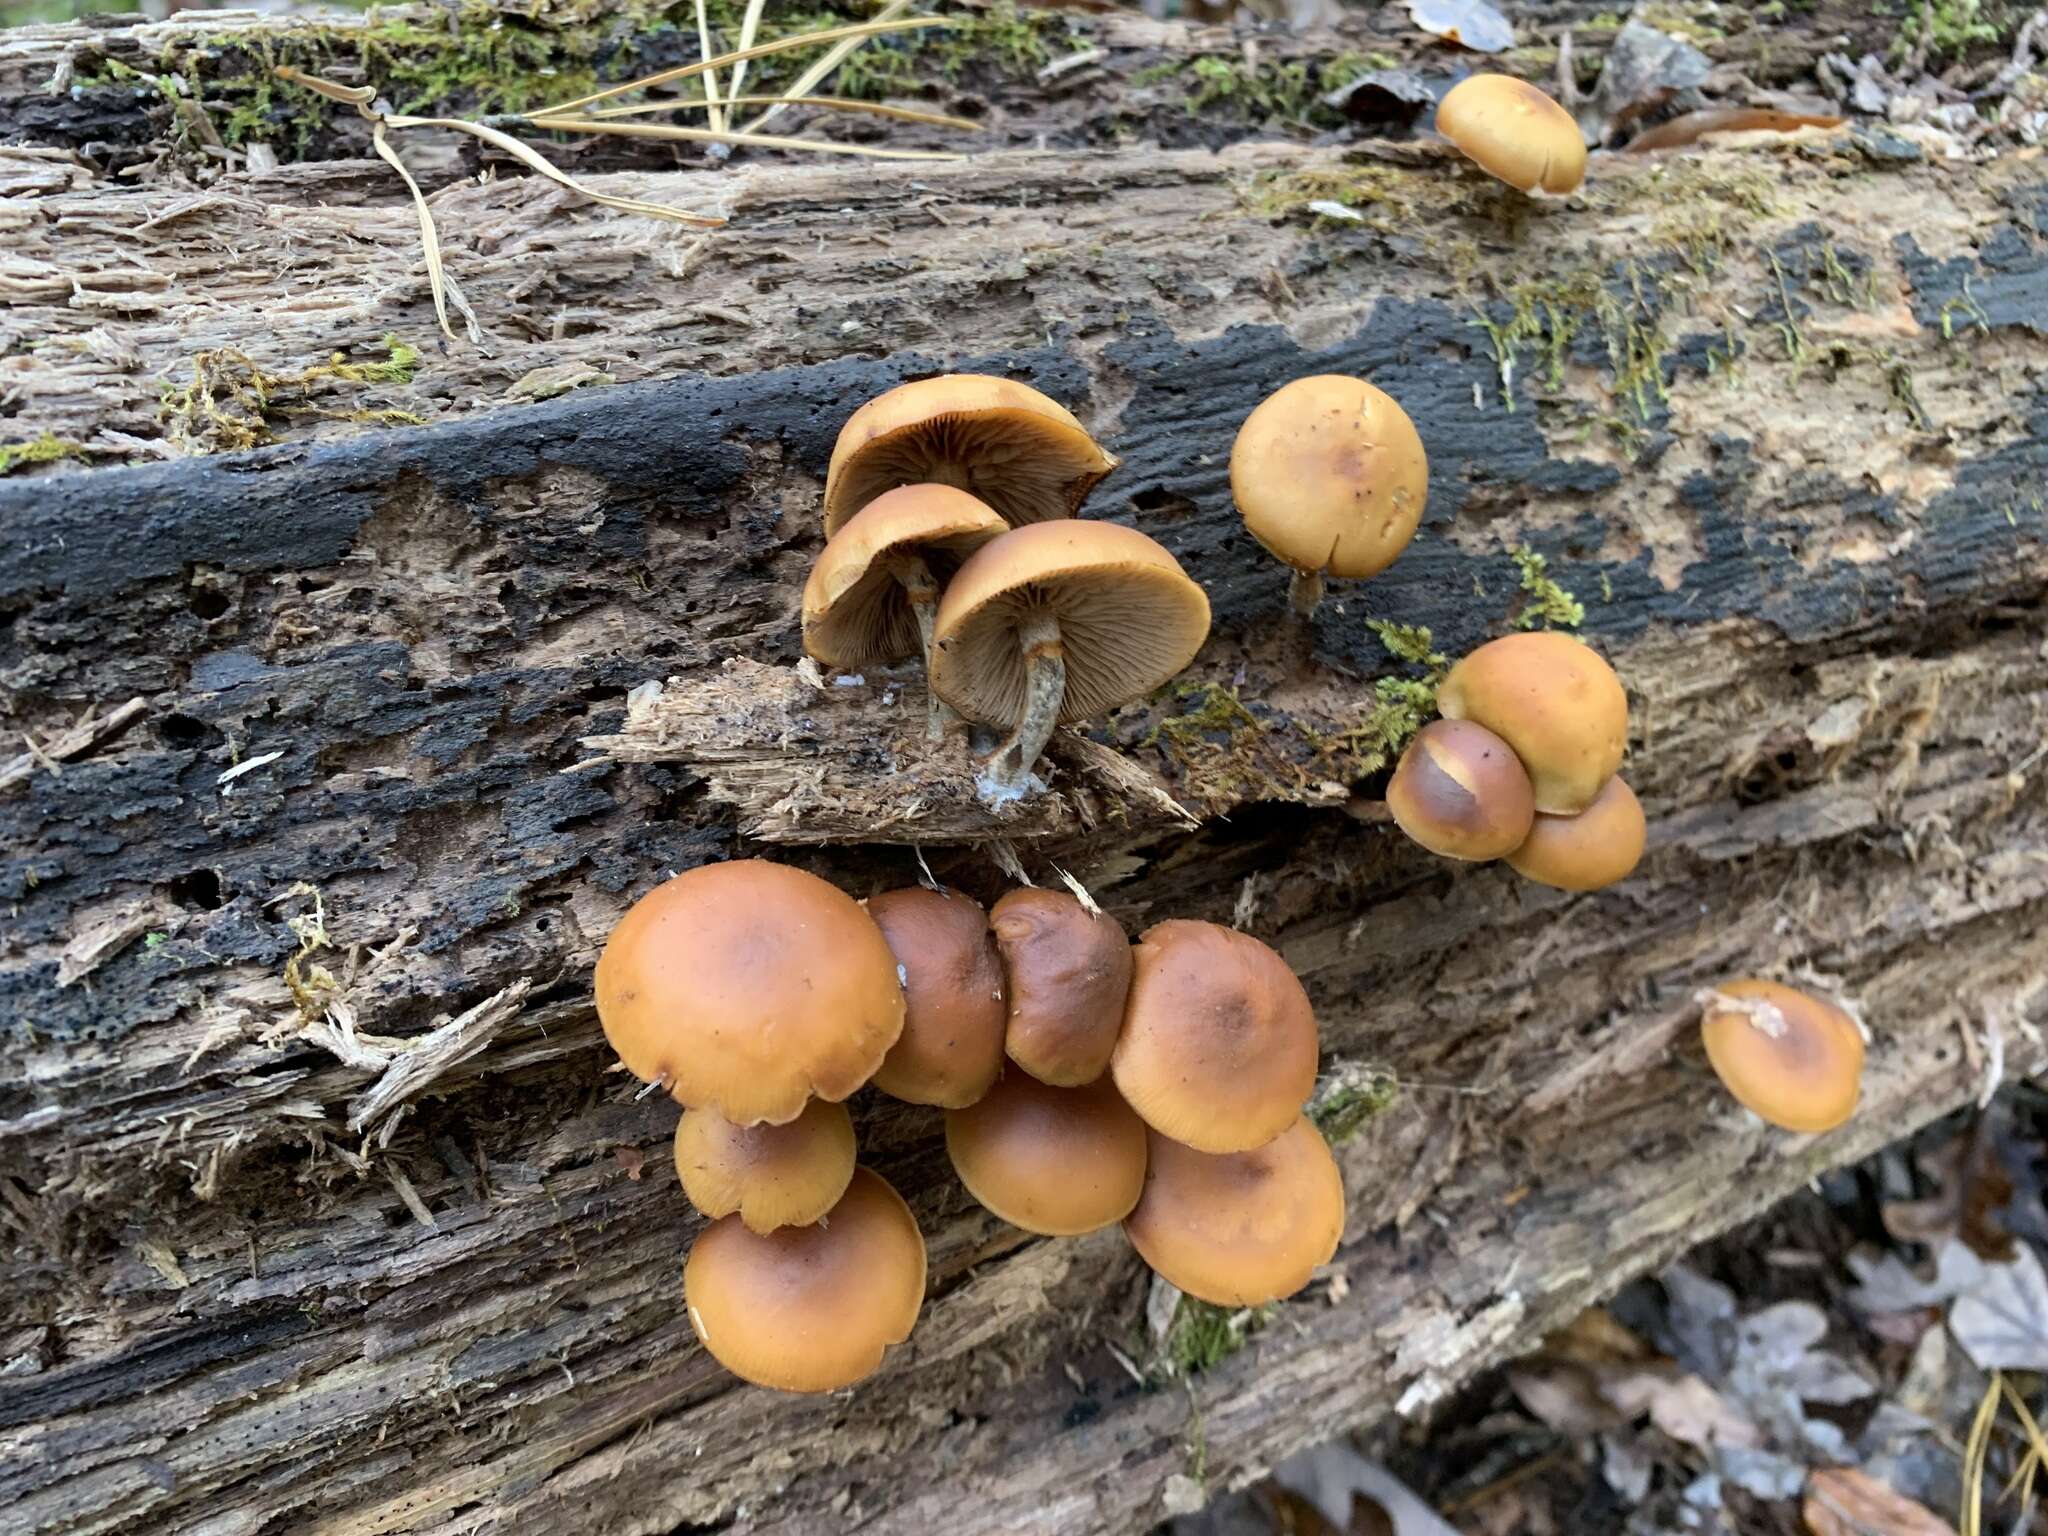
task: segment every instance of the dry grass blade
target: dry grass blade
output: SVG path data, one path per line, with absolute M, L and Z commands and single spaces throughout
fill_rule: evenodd
M 1962 1471 L 1962 1505 L 1959 1518 L 1959 1536 L 1982 1536 L 1982 1481 L 1988 1456 L 1992 1431 L 2001 1397 L 2003 1377 L 1995 1370 L 1975 1414 L 1966 1440 Z
M 2001 1495 L 2001 1500 L 2020 1489 L 2023 1502 L 2031 1499 L 2034 1481 L 2041 1469 L 2048 1464 L 2048 1439 L 2023 1398 L 2010 1382 L 2000 1379 L 2005 1394 L 2021 1424 L 2029 1445 L 2027 1454 L 2016 1469 Z
M 786 94 L 793 98 L 804 98 L 827 78 L 853 53 L 865 44 L 867 37 L 843 39 L 804 72 Z M 892 23 L 903 17 L 909 9 L 909 0 L 893 0 L 875 17 L 875 24 Z M 740 127 L 742 132 L 756 132 L 786 109 L 781 105 L 773 105 Z
M 436 227 L 421 188 L 388 142 L 384 121 L 374 118 L 372 132 L 373 148 L 402 178 L 413 199 L 421 231 L 422 244 L 432 299 L 441 331 L 451 340 L 458 339 L 448 317 L 443 269 Z
M 724 217 L 700 214 L 638 199 L 608 195 L 579 183 L 517 139 L 482 124 L 457 119 L 423 118 L 395 115 L 381 121 L 391 128 L 435 127 L 467 132 L 505 151 L 548 179 L 604 206 L 657 219 L 714 228 L 726 224 Z M 599 124 L 598 128 L 619 131 L 653 126 Z
M 705 89 L 711 129 L 723 131 L 725 125 L 725 113 L 719 98 L 719 83 L 716 69 L 708 66 L 704 73 Z M 708 61 L 714 57 L 708 21 L 707 0 L 695 0 L 695 7 L 700 49 L 700 57 Z M 743 69 L 745 60 L 733 65 L 735 71 Z
M 308 74 L 292 66 L 275 66 L 272 72 L 275 77 L 309 90 L 332 100 L 364 109 L 375 99 L 375 88 L 369 86 L 349 87 Z
M 748 0 L 738 37 L 738 50 L 742 52 L 754 46 L 761 17 L 765 9 L 765 0 Z M 743 58 L 734 64 L 728 97 L 728 101 L 736 101 L 742 89 L 748 61 Z
M 804 106 L 887 118 L 962 131 L 982 131 L 985 125 L 970 119 L 945 114 L 844 97 L 805 95 L 726 95 L 721 104 L 728 107 L 737 105 Z M 593 120 L 609 120 L 681 110 L 707 110 L 712 103 L 702 98 L 665 100 L 597 109 L 584 115 Z M 751 128 L 730 131 L 753 132 Z
M 953 152 L 896 149 L 835 141 L 739 132 L 725 132 L 663 124 L 628 123 L 614 119 L 539 117 L 526 120 L 537 130 L 603 134 L 841 154 L 878 159 L 921 161 L 956 161 L 965 157 Z
M 919 16 L 875 21 L 802 33 L 713 57 L 606 88 L 583 96 L 539 109 L 527 116 L 555 116 L 603 100 L 736 65 L 740 62 L 822 43 L 854 40 L 936 26 L 957 25 L 958 18 L 947 16 Z

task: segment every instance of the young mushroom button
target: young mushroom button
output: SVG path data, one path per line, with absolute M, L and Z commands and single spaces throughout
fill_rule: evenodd
M 1056 725 L 1095 716 L 1148 693 L 1179 673 L 1200 649 L 1209 629 L 1209 600 L 1168 551 L 1143 534 L 1118 524 L 1068 520 L 1021 527 L 985 545 L 960 568 L 942 598 L 935 633 L 931 683 L 940 697 L 971 719 L 1012 729 L 984 772 L 983 789 L 994 800 L 1014 798 L 1028 787 L 1033 766 Z
M 1322 1136 L 1306 1117 L 1297 1117 L 1282 1135 L 1256 1150 L 1219 1156 L 1194 1150 L 1154 1133 L 1149 1139 L 1149 1163 L 1143 1195 L 1125 1223 L 1127 1235 L 1148 1266 L 1180 1290 L 1212 1305 L 1235 1308 L 1261 1305 L 1298 1292 L 1334 1254 L 1344 1229 L 1345 1205 L 1340 1172 Z
M 1528 838 L 1506 858 L 1509 865 L 1525 878 L 1554 888 L 1578 892 L 1597 890 L 1626 878 L 1638 864 L 1646 843 L 1646 822 L 1638 799 L 1618 775 L 1608 781 L 1590 807 L 1575 816 L 1536 814 Z
M 1386 791 L 1387 806 L 1404 833 L 1417 843 L 1442 857 L 1484 862 L 1510 853 L 1528 838 L 1534 815 L 1533 793 L 1526 770 L 1506 742 L 1483 727 L 1461 720 L 1438 720 L 1424 727 L 1405 750 Z
M 626 1067 L 644 1081 L 663 1084 L 686 1108 L 711 1108 L 738 1126 L 796 1120 L 810 1097 L 844 1100 L 870 1078 L 902 1031 L 905 1005 L 895 959 L 878 927 L 851 897 L 809 873 L 764 861 L 742 860 L 694 868 L 647 893 L 614 927 L 595 969 L 596 1004 L 606 1037 Z
M 912 887 L 872 896 L 865 905 L 901 965 L 907 1006 L 905 1029 L 873 1077 L 875 1087 L 906 1102 L 960 1109 L 986 1095 L 1002 1069 L 1005 1027 L 1004 975 L 984 908 L 964 893 Z
M 1143 1188 L 1147 1154 L 1147 1130 L 1106 1079 L 1079 1088 L 1051 1088 L 1022 1073 L 1011 1072 L 979 1104 L 946 1114 L 946 1139 L 951 1162 L 968 1192 L 991 1213 L 1026 1231 L 1049 1236 L 1076 1236 L 1109 1225 L 1129 1215 Z
M 1521 760 L 1533 786 L 1536 811 L 1573 816 L 1588 808 L 1620 767 L 1627 735 L 1628 713 L 1626 694 L 1611 667 L 1583 641 L 1552 630 L 1513 634 L 1481 645 L 1451 668 L 1437 692 L 1438 709 L 1446 719 L 1475 721 L 1506 741 Z
M 821 1223 L 757 1234 L 729 1216 L 701 1233 L 690 1251 L 684 1274 L 685 1301 L 692 1325 L 703 1346 L 727 1369 L 751 1383 L 792 1392 L 818 1393 L 843 1389 L 874 1373 L 887 1347 L 907 1339 L 921 1308 L 926 1280 L 926 1248 L 914 1219 L 900 1195 L 876 1174 L 857 1169 L 844 1195 Z
M 844 1193 L 855 1170 L 856 1144 L 850 1116 L 843 1105 L 812 1099 L 796 1119 L 783 1125 L 736 1126 L 708 1108 L 686 1111 L 678 1125 L 674 1143 L 675 1162 L 684 1195 L 698 1211 L 713 1220 L 736 1213 L 749 1229 L 760 1234 L 784 1226 L 813 1224 L 831 1210 Z
M 1294 570 L 1290 597 L 1297 612 L 1308 615 L 1321 600 L 1325 575 L 1365 579 L 1388 567 L 1410 542 L 1425 508 L 1428 478 L 1427 453 L 1409 416 L 1391 397 L 1365 381 L 1336 374 L 1295 379 L 1262 402 L 1242 424 L 1231 451 L 1230 480 L 1233 497 L 1248 530 L 1262 546 Z
M 1774 1125 L 1797 1132 L 1818 1133 L 1834 1129 L 1850 1119 L 1859 1100 L 1865 1048 L 1860 1028 L 1843 1010 L 1797 989 L 1756 978 L 1743 978 L 1717 986 L 1703 1000 L 1702 1038 L 1712 1067 L 1732 1095 L 1749 1110 Z
M 1190 1147 L 1216 1153 L 1250 1150 L 1277 1137 L 1294 1122 L 1313 1089 L 1318 1055 L 1317 1030 L 1310 1000 L 1282 956 L 1251 936 L 1207 922 L 1168 919 L 1146 931 L 1136 948 L 1134 976 L 1122 1031 L 1111 1062 L 1114 1079 L 1128 1104 L 1156 1131 Z
M 886 490 L 909 484 L 935 482 L 971 492 L 1015 526 L 1074 516 L 1091 488 L 1119 462 L 1098 445 L 1070 412 L 1035 389 L 1001 378 L 963 373 L 916 381 L 891 390 L 859 407 L 842 428 L 831 456 L 824 499 L 826 533 L 833 534 L 851 517 Z
M 974 551 L 1007 530 L 998 513 L 966 493 L 942 485 L 917 484 L 884 493 L 845 523 L 830 539 L 810 573 L 803 593 L 802 628 L 805 651 L 825 664 L 848 669 L 918 654 L 929 667 L 932 633 L 944 579 Z M 933 694 L 928 715 L 928 738 L 940 739 L 947 711 Z
M 990 919 L 1008 982 L 1008 1013 L 1004 1046 L 1010 1059 L 1039 1081 L 1056 1086 L 1076 1086 L 1094 1081 L 1106 1071 L 1122 1024 L 1133 971 L 1133 950 L 1117 920 L 1086 906 L 1069 892 L 1026 887 L 1007 892 L 995 905 Z
M 1583 182 L 1588 151 L 1577 123 L 1562 106 L 1536 86 L 1511 76 L 1475 73 L 1451 89 L 1440 103 L 1436 117 L 1436 130 L 1489 174 L 1527 194 L 1539 189 L 1552 194 L 1570 193 Z

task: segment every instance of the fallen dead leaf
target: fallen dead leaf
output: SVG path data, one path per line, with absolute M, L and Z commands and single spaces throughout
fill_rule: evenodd
M 1958 1238 L 1979 1258 L 2000 1263 L 2013 1259 L 2015 1243 L 2000 1216 L 2015 1194 L 2013 1182 L 2001 1165 L 1989 1118 L 1979 1113 L 1968 1128 L 1938 1149 L 1921 1154 L 1917 1164 L 1935 1188 L 1926 1199 L 1886 1203 L 1881 1212 L 1885 1227 L 1896 1239 L 1937 1248 L 1947 1239 Z
M 1787 133 L 1808 127 L 1835 128 L 1845 120 L 1838 116 L 1807 115 L 1760 108 L 1716 108 L 1684 113 L 1635 136 L 1623 149 L 1627 154 L 1684 147 L 1698 142 L 1703 136 L 1714 133 L 1764 131 Z
M 1808 1480 L 1801 1518 L 1811 1536 L 1957 1536 L 1953 1527 L 1915 1501 L 1904 1496 L 1854 1468 L 1828 1468 L 1815 1471 Z
M 1950 1310 L 1949 1327 L 1958 1342 L 1980 1369 L 2048 1371 L 2048 1277 L 2030 1246 L 2021 1245 L 2012 1264 L 1985 1264 L 1980 1282 L 1957 1297 Z

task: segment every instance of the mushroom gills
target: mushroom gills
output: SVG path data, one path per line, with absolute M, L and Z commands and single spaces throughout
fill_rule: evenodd
M 1025 615 L 1018 626 L 1017 639 L 1025 670 L 1023 712 L 1012 734 L 991 756 L 977 786 L 984 798 L 997 804 L 1021 796 L 1028 788 L 1033 768 L 1057 724 L 1066 690 L 1066 664 L 1059 620 L 1049 612 L 1039 611 Z
M 931 689 L 930 679 L 935 620 L 941 591 L 939 583 L 925 560 L 910 549 L 897 549 L 885 557 L 889 573 L 902 589 L 916 621 L 925 673 L 928 702 L 927 740 L 935 743 L 942 740 L 946 731 L 960 716 Z

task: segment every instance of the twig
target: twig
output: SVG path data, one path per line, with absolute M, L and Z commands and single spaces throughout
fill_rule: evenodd
M 82 753 L 127 725 L 147 708 L 145 699 L 137 695 L 103 716 L 92 716 L 63 732 L 46 744 L 40 746 L 24 737 L 26 750 L 0 768 L 0 790 L 28 780 L 39 765 L 54 774 L 59 772 L 58 763 Z
M 964 131 L 981 131 L 984 125 L 965 118 L 893 105 L 842 97 L 781 95 L 724 96 L 723 106 L 744 105 L 803 106 L 870 115 Z M 622 106 L 600 108 L 582 116 L 596 121 L 682 110 L 706 110 L 713 104 L 701 98 L 659 100 Z M 501 120 L 514 123 L 528 121 L 520 116 Z
M 922 161 L 956 161 L 965 157 L 955 152 L 898 149 L 845 142 L 686 127 L 677 125 L 632 123 L 611 119 L 564 117 L 534 117 L 526 120 L 535 130 L 587 133 L 810 151 L 879 159 Z M 620 202 L 600 197 L 600 201 Z

